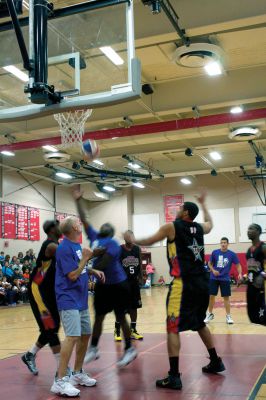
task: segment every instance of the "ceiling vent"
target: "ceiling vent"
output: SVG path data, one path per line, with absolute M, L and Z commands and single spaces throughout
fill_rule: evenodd
M 258 138 L 261 134 L 261 132 L 259 128 L 257 127 L 247 126 L 243 126 L 245 127 L 240 127 L 234 128 L 230 131 L 229 136 L 230 139 L 235 140 L 243 141 L 244 140 L 252 140 Z
M 218 46 L 213 44 L 207 43 L 193 43 L 189 46 L 184 46 L 178 47 L 174 54 L 173 58 L 176 63 L 182 66 L 192 68 L 200 68 L 205 66 L 211 62 L 218 61 L 222 58 L 223 54 L 223 50 Z
M 65 162 L 69 160 L 71 156 L 68 154 L 64 152 L 58 151 L 59 152 L 54 152 L 44 153 L 44 155 L 43 155 L 45 160 L 50 162 Z
M 132 182 L 127 180 L 118 180 L 114 182 L 114 186 L 118 188 L 126 188 L 132 186 Z

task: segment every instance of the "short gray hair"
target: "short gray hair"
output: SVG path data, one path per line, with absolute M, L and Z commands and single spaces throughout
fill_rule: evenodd
M 75 224 L 77 224 L 78 220 L 77 217 L 73 217 L 69 216 L 71 217 L 66 217 L 65 219 L 61 221 L 60 225 L 60 229 L 63 234 L 65 235 L 70 234 Z

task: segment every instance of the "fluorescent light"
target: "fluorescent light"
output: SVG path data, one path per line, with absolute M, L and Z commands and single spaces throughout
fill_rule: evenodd
M 24 82 L 27 82 L 29 79 L 28 75 L 16 67 L 12 65 L 11 65 L 3 67 L 3 69 L 4 69 L 12 74 Z
M 210 153 L 210 157 L 214 160 L 221 160 L 222 158 L 222 156 L 220 155 L 221 154 L 215 151 L 214 151 Z
M 112 137 L 111 139 L 116 140 L 114 139 L 118 139 L 118 137 Z
M 94 195 L 99 198 L 106 199 L 107 197 L 106 198 L 107 195 L 103 193 L 98 192 L 94 192 Z
M 22 3 L 24 7 L 28 10 L 29 10 L 29 4 L 26 0 L 22 0 L 24 1 Z
M 243 111 L 243 107 L 239 106 L 235 106 L 230 109 L 230 113 L 235 114 L 242 113 Z
M 130 167 L 135 169 L 139 169 L 142 167 L 137 163 L 133 162 L 129 162 L 128 165 Z
M 233 130 L 233 133 L 239 135 L 256 135 L 259 131 L 259 129 L 258 128 L 250 127 L 239 127 L 241 128 L 237 128 Z
M 56 172 L 56 173 L 55 175 L 61 178 L 66 179 L 72 179 L 72 176 L 70 174 L 62 172 Z
M 14 152 L 6 151 L 1 151 L 1 154 L 7 156 L 15 156 L 15 153 Z
M 92 161 L 94 162 L 93 163 L 97 164 L 101 166 L 105 165 L 104 164 L 103 162 L 97 159 L 96 159 Z
M 221 65 L 218 61 L 214 61 L 205 65 L 204 68 L 208 75 L 210 76 L 214 76 L 222 74 L 222 69 Z
M 59 151 L 53 146 L 48 145 L 44 145 L 43 147 L 42 145 L 42 148 L 48 151 L 55 152 Z
M 103 46 L 105 47 L 100 47 L 100 49 L 111 62 L 116 65 L 120 65 L 124 64 L 124 60 L 120 57 L 112 47 L 108 46 Z
M 192 182 L 187 178 L 183 178 L 179 181 L 182 181 L 180 182 L 186 185 L 190 185 Z
M 116 190 L 113 186 L 105 185 L 103 186 L 103 190 L 110 192 L 114 192 Z
M 143 188 L 141 189 L 145 188 L 145 185 L 141 182 L 135 182 L 131 183 L 134 184 L 132 185 L 138 188 Z

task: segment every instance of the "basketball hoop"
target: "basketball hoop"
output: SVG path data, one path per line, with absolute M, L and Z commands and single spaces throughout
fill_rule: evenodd
M 61 136 L 61 146 L 64 148 L 70 147 L 81 144 L 83 139 L 85 122 L 90 117 L 92 113 L 92 109 L 85 110 L 77 110 L 72 112 L 68 112 L 56 114 L 53 115 L 55 119 L 59 124 Z

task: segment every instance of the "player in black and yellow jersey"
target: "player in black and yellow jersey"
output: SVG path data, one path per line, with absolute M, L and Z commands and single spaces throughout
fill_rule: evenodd
M 202 368 L 202 371 L 206 373 L 215 373 L 224 371 L 225 368 L 221 359 L 217 354 L 214 345 L 212 336 L 204 321 L 209 299 L 209 278 L 204 265 L 204 242 L 203 235 L 209 233 L 212 228 L 212 219 L 205 205 L 205 193 L 202 193 L 197 199 L 201 205 L 205 222 L 201 224 L 194 222 L 199 210 L 197 204 L 190 202 L 185 202 L 178 213 L 175 221 L 164 225 L 154 235 L 147 239 L 135 241 L 138 245 L 148 246 L 167 238 L 167 256 L 170 268 L 170 275 L 174 278 L 171 282 L 167 299 L 167 339 L 170 370 L 167 377 L 156 381 L 158 387 L 180 390 L 182 387 L 179 370 L 179 360 L 180 342 L 179 333 L 183 331 L 190 330 L 197 331 L 208 351 L 210 358 L 210 363 Z
M 133 232 L 131 230 L 127 230 L 124 235 L 125 244 L 121 245 L 121 262 L 124 269 L 127 275 L 128 280 L 130 288 L 130 308 L 128 311 L 130 316 L 131 322 L 131 338 L 137 340 L 142 340 L 143 336 L 138 333 L 136 328 L 137 318 L 137 309 L 141 308 L 142 304 L 140 290 L 140 284 L 142 280 L 141 263 L 141 251 L 140 247 L 134 244 L 134 240 L 135 240 Z M 120 323 L 116 321 L 115 326 L 114 337 L 115 341 L 122 341 L 122 337 L 120 335 Z
M 58 336 L 58 332 L 60 325 L 60 319 L 57 307 L 55 295 L 55 266 L 56 262 L 55 255 L 61 233 L 59 227 L 59 221 L 55 220 L 49 220 L 44 223 L 43 230 L 47 234 L 47 238 L 42 245 L 36 263 L 36 267 L 34 268 L 30 277 L 29 290 L 29 298 L 31 307 L 35 318 L 40 330 L 40 334 L 36 342 L 31 349 L 22 356 L 22 361 L 26 364 L 28 368 L 34 375 L 38 375 L 38 370 L 36 366 L 36 353 L 48 343 L 52 351 L 58 364 L 60 352 L 60 342 Z

